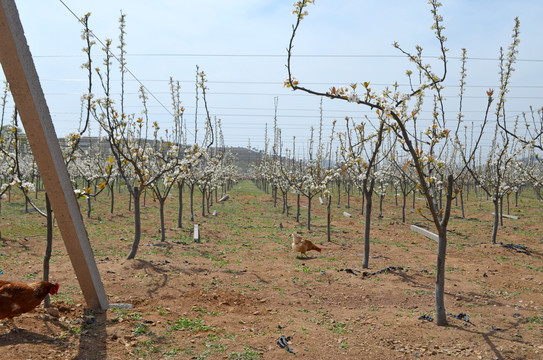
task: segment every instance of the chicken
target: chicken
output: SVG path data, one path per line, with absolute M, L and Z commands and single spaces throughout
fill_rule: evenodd
M 314 250 L 321 252 L 321 248 L 317 246 L 312 242 L 309 240 L 303 238 L 298 234 L 295 232 L 291 234 L 293 239 L 292 244 L 292 248 L 295 252 L 299 252 L 305 257 L 307 251 Z
M 0 280 L 0 319 L 8 319 L 16 332 L 20 329 L 14 323 L 13 318 L 27 312 L 31 311 L 43 301 L 47 294 L 55 295 L 59 289 L 58 283 L 53 284 L 49 282 L 43 281 L 31 283 L 25 283 L 5 281 Z

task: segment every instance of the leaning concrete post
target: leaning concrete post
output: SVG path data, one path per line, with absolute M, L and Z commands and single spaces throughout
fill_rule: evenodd
M 108 302 L 95 261 L 77 201 L 75 197 L 46 102 L 26 40 L 14 0 L 0 0 L 0 61 L 10 88 L 46 190 L 68 253 L 87 304 L 91 308 L 104 310 L 108 308 Z

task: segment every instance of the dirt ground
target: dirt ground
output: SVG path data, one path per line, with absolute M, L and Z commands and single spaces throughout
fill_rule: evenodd
M 6 325 L 0 328 L 0 347 L 6 359 L 292 359 L 443 359 L 448 358 L 485 359 L 543 359 L 543 245 L 542 206 L 527 195 L 522 195 L 519 207 L 511 206 L 510 212 L 521 219 L 506 219 L 498 234 L 498 242 L 527 247 L 513 248 L 490 244 L 492 215 L 490 203 L 472 198 L 467 202 L 466 219 L 460 219 L 458 208 L 450 226 L 446 280 L 446 305 L 449 327 L 437 327 L 433 321 L 436 243 L 410 230 L 410 223 L 426 227 L 426 222 L 409 208 L 407 224 L 400 222 L 400 210 L 391 195 L 385 199 L 383 218 L 377 219 L 378 201 L 374 201 L 370 269 L 361 269 L 363 223 L 358 195 L 351 199 L 351 207 L 333 205 L 332 242 L 326 240 L 325 208 L 314 198 L 312 231 L 305 229 L 307 204 L 303 200 L 301 224 L 294 220 L 295 202 L 292 198 L 289 217 L 281 213 L 280 202 L 275 208 L 270 195 L 258 191 L 246 180 L 230 191 L 230 200 L 213 205 L 218 214 L 202 216 L 198 207 L 195 222 L 200 223 L 201 243 L 194 243 L 186 198 L 183 229 L 176 228 L 176 193 L 168 202 L 166 243 L 160 243 L 158 205 L 149 194 L 143 209 L 143 238 L 136 260 L 125 260 L 132 238 L 132 216 L 121 193 L 113 215 L 108 212 L 109 198 L 94 200 L 91 218 L 85 219 L 98 266 L 110 303 L 130 308 L 115 307 L 105 312 L 87 309 L 61 238 L 56 228 L 50 278 L 60 284 L 60 293 L 52 297 L 52 310 L 38 309 L 15 319 L 17 325 L 28 330 L 9 333 Z M 1 279 L 27 282 L 41 280 L 46 221 L 35 213 L 25 214 L 22 201 L 13 195 L 12 202 L 2 201 L 0 261 Z M 308 258 L 298 258 L 290 249 L 292 231 L 298 231 L 322 247 L 322 253 L 310 252 Z M 277 344 L 283 335 L 294 355 Z M 86 213 L 86 201 L 81 201 L 82 212 Z M 351 212 L 352 218 L 344 217 L 343 211 Z

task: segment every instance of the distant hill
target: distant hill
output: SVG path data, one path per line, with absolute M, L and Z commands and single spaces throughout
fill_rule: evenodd
M 263 155 L 263 151 L 250 150 L 244 147 L 226 147 L 226 150 L 229 150 L 235 156 L 236 160 L 235 164 L 240 167 L 242 173 L 247 173 L 251 165 L 260 161 Z M 109 151 L 109 144 L 105 141 L 101 140 L 97 137 L 82 137 L 80 143 L 80 147 L 85 150 L 89 148 L 91 144 L 95 144 L 100 143 L 101 150 L 106 152 Z M 66 140 L 62 138 L 58 140 L 62 143 Z
M 230 152 L 236 156 L 237 160 L 236 165 L 241 168 L 242 173 L 247 173 L 251 164 L 259 163 L 262 158 L 264 152 L 260 151 L 256 151 L 241 147 L 226 147 Z

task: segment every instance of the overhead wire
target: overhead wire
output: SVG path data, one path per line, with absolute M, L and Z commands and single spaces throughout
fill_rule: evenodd
M 133 53 L 125 55 L 128 57 L 242 57 L 252 58 L 256 57 L 267 58 L 277 58 L 286 56 L 282 54 L 260 54 L 192 53 Z M 390 58 L 405 58 L 400 54 L 396 55 L 378 54 L 297 54 L 292 57 L 307 58 L 373 58 L 377 59 Z M 159 100 L 158 95 L 167 94 L 164 92 L 152 92 L 143 82 L 159 82 L 167 80 L 153 79 L 140 80 L 127 66 L 124 66 L 125 71 L 133 78 L 126 81 L 135 81 L 156 101 L 160 108 L 164 109 L 167 113 L 173 117 L 172 111 Z M 213 92 L 213 95 L 246 96 L 282 96 L 286 94 L 269 93 L 257 92 Z M 275 85 L 280 84 L 280 82 L 270 81 L 232 81 L 210 80 L 209 83 L 222 84 L 234 84 Z M 219 117 L 223 116 L 234 117 L 262 117 L 270 115 L 238 114 L 215 114 Z M 79 55 L 37 55 L 36 58 L 52 58 L 75 57 Z M 62 5 L 76 18 L 79 23 L 82 23 L 81 19 L 63 0 L 59 0 Z M 543 87 L 539 85 L 515 85 L 517 86 L 508 86 L 512 88 L 531 89 L 538 89 Z M 485 61 L 500 61 L 496 58 L 482 57 L 469 57 L 468 60 Z M 316 116 L 308 115 L 282 115 L 282 117 L 291 118 L 313 118 Z M 516 59 L 517 62 L 543 62 L 543 59 Z M 45 81 L 86 81 L 81 79 L 44 79 Z M 307 85 L 330 85 L 335 84 L 332 82 L 311 82 Z M 105 48 L 105 43 L 90 30 L 90 34 Z M 478 85 L 466 85 L 463 87 L 482 88 L 487 88 L 490 86 Z M 535 96 L 525 97 L 510 97 L 507 98 L 540 99 L 542 98 Z M 471 98 L 475 99 L 482 98 L 487 98 L 484 96 L 464 96 L 464 98 Z M 111 56 L 120 64 L 120 59 L 110 51 Z M 438 59 L 440 56 L 423 56 L 423 58 L 434 59 Z M 305 94 L 291 94 L 288 96 L 312 96 Z M 194 80 L 183 80 L 179 83 L 192 83 Z M 346 113 L 353 113 L 353 111 L 329 110 Z M 391 84 L 372 84 L 376 86 L 391 86 Z M 449 56 L 448 59 L 461 59 L 461 57 Z M 465 120 L 465 122 L 475 122 L 479 120 Z M 67 95 L 65 94 L 53 93 L 49 95 Z M 333 116 L 326 116 L 323 118 L 338 118 Z M 457 85 L 449 85 L 448 87 L 460 87 Z M 246 108 L 231 108 L 238 110 L 243 110 Z M 399 86 L 410 86 L 407 84 L 402 84 Z M 194 94 L 187 92 L 181 92 L 184 94 Z M 261 110 L 254 107 L 252 110 Z M 289 109 L 296 110 L 302 111 L 301 109 Z M 135 93 L 126 93 L 128 95 Z M 186 130 L 192 134 L 189 129 Z
M 132 53 L 126 55 L 129 57 L 253 57 L 276 58 L 285 58 L 284 54 L 247 54 L 209 53 Z M 374 58 L 378 59 L 389 58 L 400 58 L 405 59 L 405 55 L 401 54 L 396 55 L 390 54 L 293 54 L 292 57 L 307 58 Z M 483 57 L 468 57 L 467 60 L 484 61 L 499 61 L 499 58 Z M 75 57 L 78 55 L 60 55 L 39 55 L 35 57 L 50 58 Z M 519 62 L 543 62 L 543 59 L 515 59 Z M 441 56 L 423 55 L 422 58 L 433 59 L 439 59 Z M 456 56 L 449 56 L 446 58 L 453 60 L 460 60 L 463 58 Z M 75 17 L 77 18 L 77 15 L 70 10 Z M 67 7 L 62 0 L 58 0 L 61 2 Z
M 208 80 L 207 83 L 214 84 L 224 84 L 263 85 L 284 85 L 279 81 L 244 81 L 222 80 Z M 81 78 L 81 79 L 47 78 L 40 81 L 55 82 L 84 82 L 88 80 Z M 352 83 L 345 81 L 337 81 L 335 82 L 303 82 L 307 85 L 333 85 L 345 83 Z M 543 88 L 543 85 L 508 85 L 508 88 Z M 498 86 L 498 84 L 494 84 L 492 85 L 464 85 L 465 88 L 489 88 L 494 86 Z M 144 79 L 139 81 L 152 82 L 164 82 L 169 80 L 161 79 Z M 372 83 L 372 86 L 391 86 L 394 84 L 380 83 Z M 447 84 L 446 88 L 458 88 L 461 86 L 457 84 Z M 194 83 L 194 80 L 175 80 L 181 83 Z M 401 83 L 397 86 L 404 87 L 408 87 L 411 85 Z M 138 81 L 128 79 L 125 81 Z
M 133 77 L 134 80 L 138 82 L 143 89 L 149 94 L 150 94 L 153 99 L 165 110 L 173 117 L 174 116 L 170 110 L 158 99 L 154 92 L 150 91 L 144 83 L 124 64 L 123 68 L 129 75 Z M 77 16 L 73 10 L 69 7 L 67 5 L 63 0 L 59 0 L 66 9 L 76 18 L 79 23 L 83 24 L 81 18 Z M 97 40 L 104 48 L 106 47 L 103 41 L 93 33 L 93 31 L 89 29 L 89 32 L 93 38 Z M 120 59 L 112 52 L 109 54 L 119 63 L 121 63 Z

